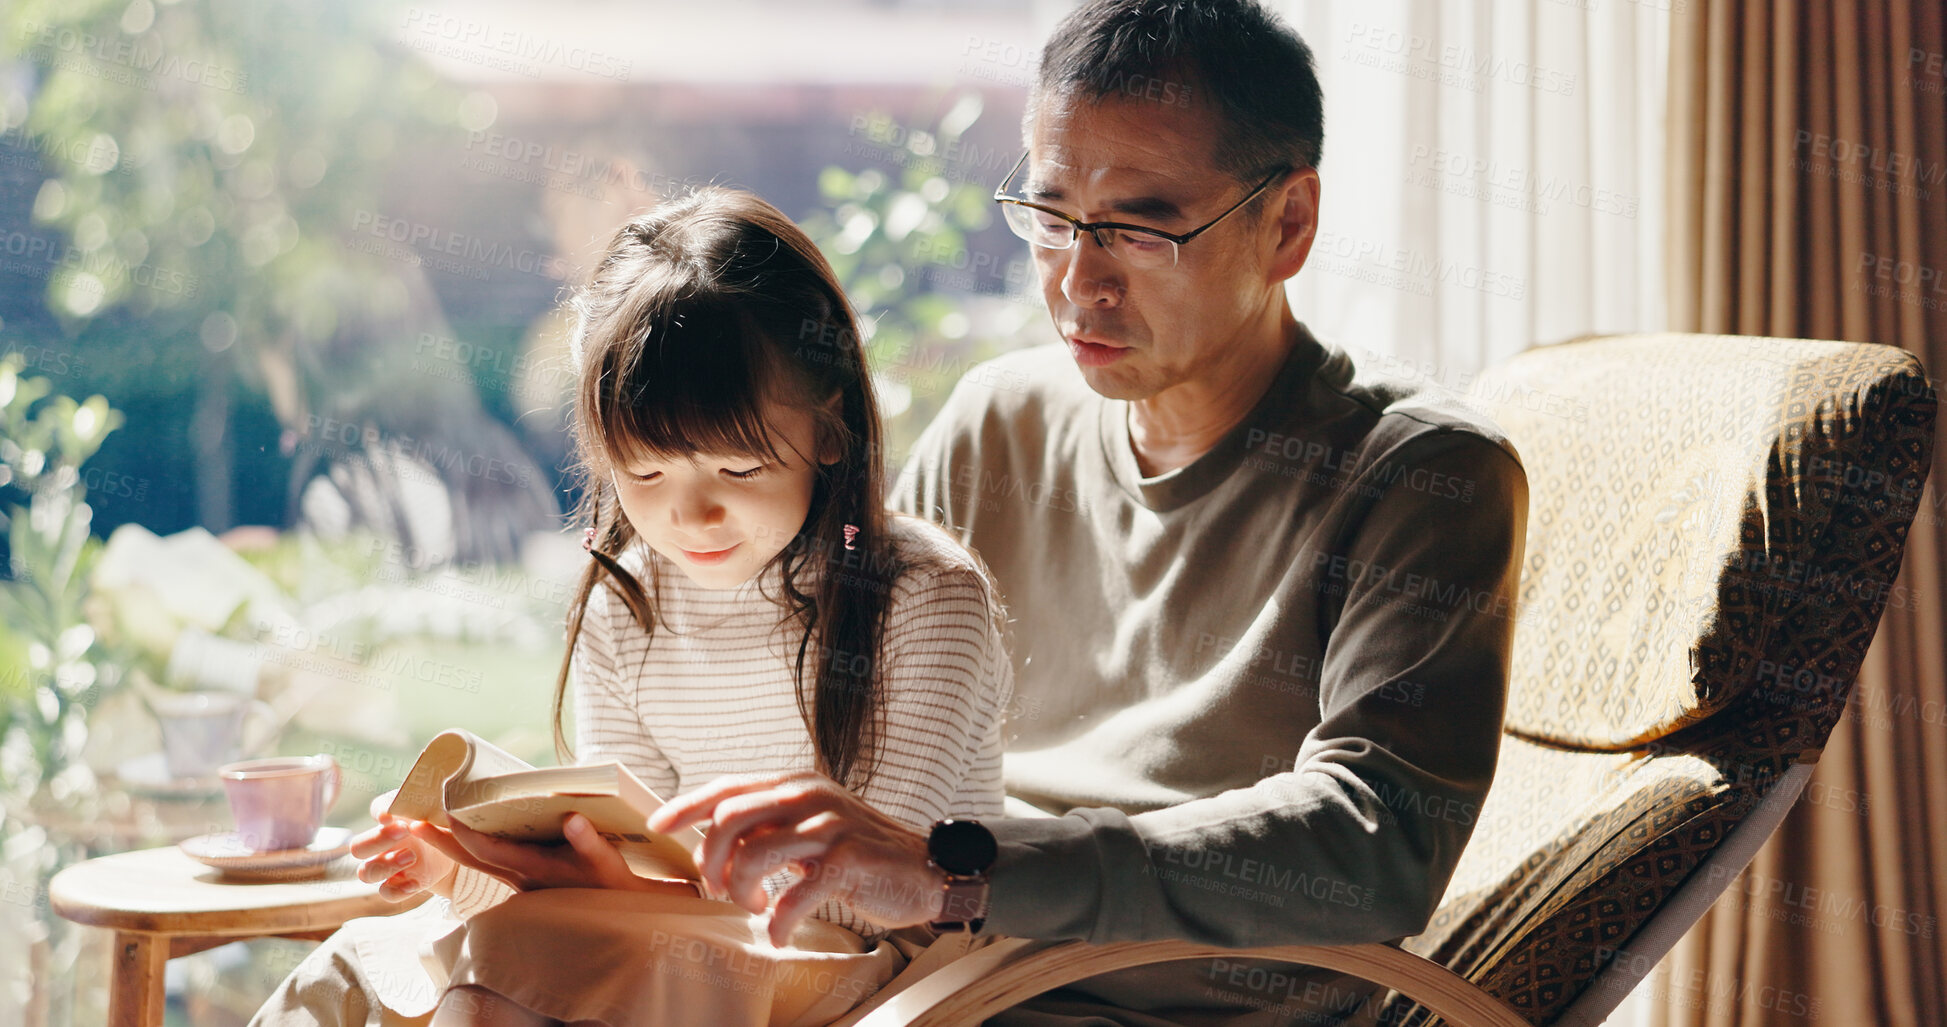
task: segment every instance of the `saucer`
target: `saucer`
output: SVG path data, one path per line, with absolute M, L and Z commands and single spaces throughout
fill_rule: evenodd
M 327 826 L 320 828 L 310 845 L 302 848 L 265 852 L 250 850 L 236 831 L 201 835 L 181 841 L 178 847 L 191 858 L 221 871 L 230 879 L 244 881 L 279 881 L 308 879 L 323 876 L 332 862 L 349 853 L 351 831 L 347 828 Z

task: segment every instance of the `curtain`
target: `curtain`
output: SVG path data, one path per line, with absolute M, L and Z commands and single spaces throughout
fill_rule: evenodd
M 1296 317 L 1377 373 L 1398 375 L 1466 397 L 1475 373 L 1531 347 L 1587 333 L 1660 330 L 1665 324 L 1663 158 L 1669 16 L 1654 4 L 1489 0 L 1280 0 L 1271 4 L 1312 47 L 1326 99 L 1320 230 L 1307 265 L 1287 287 Z
M 1673 329 L 1885 343 L 1913 351 L 1935 376 L 1947 367 L 1947 37 L 1938 0 L 1809 1 L 1693 0 L 1673 11 L 1669 97 L 1669 306 Z M 1847 711 L 1818 765 L 1806 795 L 1752 864 L 1646 982 L 1657 1025 L 1932 1024 L 1947 1015 L 1947 942 L 1940 919 L 1947 902 L 1947 596 L 1942 587 L 1944 456 L 1938 450 L 1902 566 Z

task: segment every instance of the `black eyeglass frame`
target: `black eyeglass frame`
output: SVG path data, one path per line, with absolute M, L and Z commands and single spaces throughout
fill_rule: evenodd
M 1282 166 L 1267 177 L 1235 204 L 1211 221 L 1187 233 L 1173 234 L 1154 227 L 1107 221 L 1097 222 L 1086 222 L 1060 211 L 1022 198 L 1005 195 L 1005 189 L 1024 164 L 1030 153 L 1025 150 L 1021 157 L 996 189 L 993 198 L 997 203 L 1010 203 L 1045 213 L 1067 222 L 1074 228 L 1076 242 L 1085 231 L 1101 246 L 1106 249 L 1106 245 L 1095 232 L 1100 229 L 1116 229 L 1146 233 L 1166 239 L 1180 247 L 1217 224 L 1253 199 L 1274 181 L 1292 171 L 1290 166 Z M 1076 244 L 1072 242 L 1068 247 L 1043 247 L 1050 249 L 1070 249 Z

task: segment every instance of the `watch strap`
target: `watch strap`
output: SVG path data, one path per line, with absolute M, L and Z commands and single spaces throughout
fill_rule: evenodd
M 937 932 L 978 932 L 984 924 L 988 903 L 989 883 L 985 875 L 964 876 L 948 874 L 943 887 L 944 895 L 939 919 L 927 925 Z

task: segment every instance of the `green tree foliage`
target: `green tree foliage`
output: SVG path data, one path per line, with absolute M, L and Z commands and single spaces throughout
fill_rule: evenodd
M 372 0 L 197 0 L 19 0 L 0 8 L 0 51 L 33 72 L 24 92 L 0 95 L 0 123 L 17 147 L 40 153 L 46 176 L 32 202 L 48 307 L 96 367 L 125 367 L 130 392 L 195 388 L 200 521 L 217 531 L 229 526 L 227 495 L 237 454 L 225 450 L 235 380 L 266 397 L 285 429 L 286 456 L 325 419 L 354 424 L 351 434 L 430 438 L 429 423 L 472 445 L 466 455 L 525 462 L 513 438 L 486 414 L 471 382 L 402 373 L 418 331 L 444 331 L 444 317 L 412 247 L 373 237 L 369 228 L 403 202 L 388 174 L 408 142 L 463 148 L 468 131 L 492 120 L 492 100 L 440 79 L 404 41 L 404 8 Z M 551 498 L 521 496 L 509 531 L 528 530 L 552 512 Z M 118 310 L 130 315 L 117 333 L 89 332 L 93 323 Z M 300 476 L 321 471 L 314 447 L 296 453 Z M 466 475 L 442 475 L 455 493 L 480 490 Z M 475 515 L 493 522 L 494 497 L 474 497 Z M 368 460 L 370 454 L 338 447 L 326 459 Z M 507 556 L 482 542 L 469 555 Z
M 439 82 L 423 64 L 381 51 L 383 9 L 359 1 L 264 4 L 246 0 L 156 4 L 149 0 L 20 0 L 0 12 L 0 46 L 38 73 L 30 104 L 11 96 L 0 110 L 49 172 L 34 201 L 33 218 L 66 236 L 51 246 L 46 305 L 71 328 L 120 306 L 137 315 L 162 339 L 199 339 L 212 351 L 234 350 L 238 369 L 268 388 L 287 424 L 305 411 L 296 384 L 333 385 L 332 348 L 352 327 L 398 315 L 409 301 L 395 263 L 344 244 L 356 217 L 379 204 L 382 163 L 398 139 L 442 131 L 460 140 L 463 93 Z
M 93 780 L 57 781 L 63 771 L 74 765 L 86 738 L 86 714 L 102 684 L 94 633 L 83 613 L 89 573 L 101 544 L 90 535 L 91 516 L 81 467 L 122 420 L 101 395 L 82 402 L 54 394 L 46 378 L 21 376 L 17 359 L 0 359 L 0 495 L 10 500 L 0 522 L 5 524 L 10 544 L 9 580 L 0 581 L 0 796 L 11 810 L 53 779 L 56 790 L 85 800 Z
M 991 189 L 967 180 L 965 161 L 959 158 L 965 136 L 983 110 L 979 93 L 962 93 L 934 125 L 910 131 L 883 114 L 865 117 L 865 141 L 876 144 L 883 166 L 855 171 L 831 165 L 819 174 L 820 193 L 829 207 L 806 216 L 801 223 L 829 260 L 860 317 L 869 364 L 874 368 L 888 415 L 888 447 L 898 461 L 941 406 L 954 383 L 972 364 L 1014 347 L 1010 330 L 1018 325 L 984 326 L 968 317 L 969 296 L 952 291 L 969 283 L 1006 284 L 997 269 L 998 254 L 969 253 L 970 235 L 988 226 L 994 217 Z

